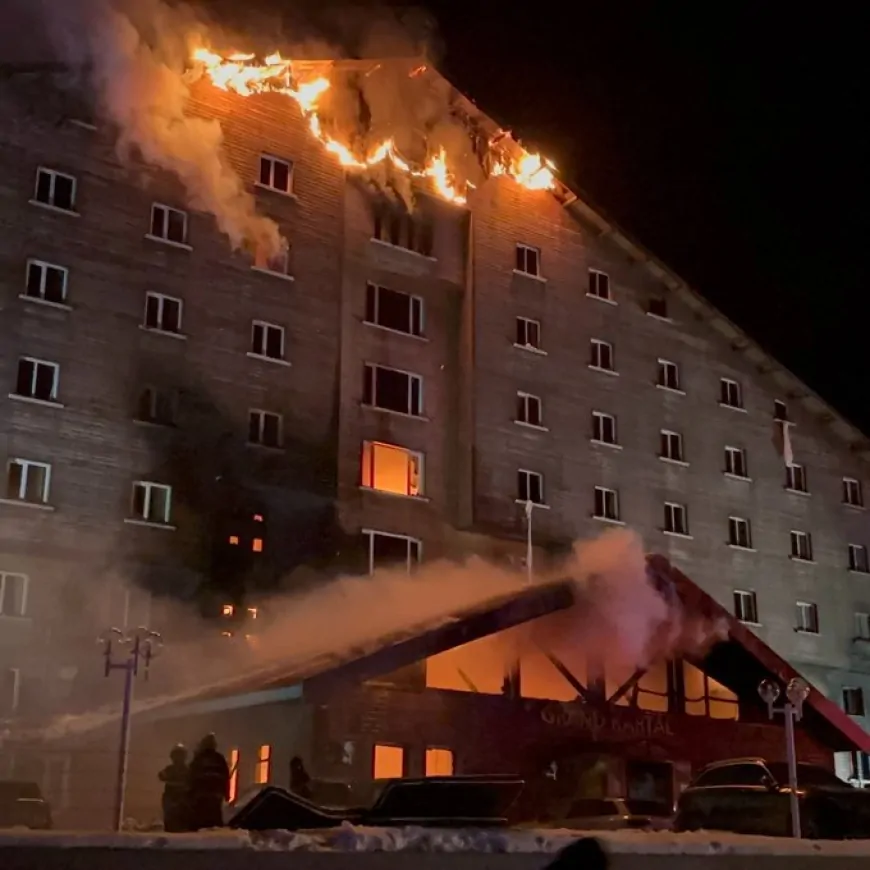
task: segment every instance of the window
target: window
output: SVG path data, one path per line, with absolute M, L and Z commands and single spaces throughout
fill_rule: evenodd
M 153 292 L 147 292 L 146 298 L 144 328 L 174 334 L 180 334 L 182 318 L 182 300 Z
M 258 246 L 255 252 L 254 259 L 253 268 L 260 271 L 280 276 L 288 277 L 290 272 L 290 247 L 285 242 L 277 253 L 271 253 L 267 246 Z
M 800 632 L 814 634 L 819 634 L 819 621 L 818 606 L 814 603 L 799 601 L 796 604 L 796 617 L 797 615 L 796 630 Z
M 752 549 L 751 527 L 748 519 L 737 517 L 729 517 L 728 524 L 729 535 L 728 542 L 730 546 L 746 549 Z
M 401 371 L 372 364 L 364 364 L 363 405 L 413 416 L 422 416 L 422 402 L 423 382 L 420 376 Z
M 283 418 L 278 414 L 254 409 L 249 412 L 249 421 L 248 440 L 249 444 L 273 448 L 280 448 L 283 440 Z
M 5 572 L 0 572 L 0 616 L 9 617 L 24 617 L 27 611 L 28 579 L 27 575 Z
M 366 301 L 365 322 L 410 335 L 423 336 L 423 302 L 422 298 L 369 283 L 366 290 Z
M 614 521 L 619 521 L 619 503 L 617 491 L 611 489 L 600 487 L 594 487 L 594 494 L 593 517 L 599 519 Z
M 522 469 L 519 469 L 517 476 L 517 501 L 522 502 L 530 502 L 533 504 L 541 505 L 545 504 L 544 484 L 543 477 L 540 473 Z
M 75 177 L 49 169 L 40 167 L 37 172 L 34 201 L 38 203 L 69 212 L 74 211 L 77 182 Z
M 613 345 L 597 339 L 592 339 L 590 343 L 590 367 L 596 369 L 608 371 L 614 371 L 614 354 Z
M 7 499 L 35 504 L 48 504 L 50 486 L 51 468 L 49 464 L 18 458 L 10 460 L 7 467 L 7 484 L 6 495 Z
M 404 565 L 409 574 L 420 561 L 422 546 L 419 540 L 407 536 L 377 531 L 364 531 L 367 540 L 369 573 L 381 568 L 394 568 L 398 565 Z
M 390 206 L 382 206 L 376 210 L 374 224 L 374 238 L 379 241 L 415 252 L 430 258 L 433 253 L 433 226 L 431 220 L 420 214 L 413 215 Z
M 661 430 L 660 437 L 660 458 L 672 461 L 683 462 L 683 443 L 681 434 L 670 430 Z
M 37 260 L 29 260 L 27 264 L 25 292 L 26 297 L 56 304 L 65 304 L 67 295 L 68 270 L 63 267 Z
M 290 193 L 292 186 L 293 163 L 266 155 L 260 155 L 259 185 L 283 193 Z
M 364 441 L 362 452 L 362 486 L 382 492 L 408 496 L 421 496 L 423 489 L 423 454 L 400 447 L 384 443 Z
M 858 639 L 870 641 L 870 613 L 858 612 L 855 615 L 855 638 Z
M 285 332 L 283 327 L 260 321 L 253 321 L 252 327 L 251 352 L 255 356 L 278 360 L 284 360 L 285 344 Z
M 597 411 L 593 411 L 592 416 L 592 440 L 603 444 L 616 445 L 618 442 L 616 424 L 616 418 L 612 415 Z
M 734 590 L 734 613 L 737 619 L 745 623 L 758 624 L 758 613 L 756 593 L 754 591 Z
M 539 397 L 526 393 L 517 391 L 516 404 L 516 422 L 538 427 L 543 427 L 542 418 L 542 403 Z
M 523 317 L 516 317 L 516 337 L 515 341 L 516 345 L 523 347 L 537 350 L 541 350 L 541 327 L 539 321 Z
M 849 570 L 860 573 L 870 573 L 870 559 L 868 559 L 868 548 L 864 545 L 848 544 L 848 562 Z
M 260 784 L 264 784 L 269 782 L 271 771 L 271 756 L 272 754 L 270 745 L 261 745 L 258 749 L 255 771 L 255 783 Z
M 843 706 L 846 713 L 852 716 L 865 716 L 865 711 L 864 698 L 862 689 L 853 687 L 843 687 Z
M 679 367 L 677 363 L 660 358 L 657 362 L 657 386 L 661 388 L 677 391 L 681 391 Z
M 14 668 L 5 668 L 2 673 L 2 687 L 0 687 L 0 713 L 10 714 L 18 709 L 20 697 L 20 690 L 21 678 L 20 669 Z
M 803 561 L 813 561 L 811 534 L 801 531 L 794 530 L 790 532 L 790 550 L 791 558 Z
M 664 297 L 653 297 L 648 300 L 647 307 L 647 314 L 660 319 L 669 319 L 667 301 Z
M 152 205 L 150 237 L 154 239 L 185 246 L 187 242 L 187 223 L 188 217 L 186 212 L 164 205 L 156 203 Z
M 738 382 L 723 377 L 720 381 L 720 404 L 724 406 L 740 409 L 743 407 L 741 386 Z
M 853 478 L 843 477 L 843 503 L 850 506 L 859 507 L 864 507 L 863 496 L 863 489 L 860 481 Z
M 380 744 L 375 744 L 373 751 L 373 767 L 372 778 L 376 780 L 381 779 L 395 779 L 404 777 L 404 749 L 399 746 Z
M 728 446 L 725 447 L 725 473 L 735 477 L 744 478 L 748 478 L 748 469 L 746 452 L 743 448 Z
M 49 402 L 56 402 L 57 398 L 59 375 L 59 366 L 55 363 L 28 357 L 21 357 L 18 364 L 15 394 L 19 396 Z
M 535 277 L 540 277 L 541 256 L 540 249 L 521 244 L 517 244 L 515 258 L 515 271 Z
M 791 464 L 786 467 L 786 489 L 796 492 L 807 493 L 808 491 L 806 470 L 804 465 L 797 464 Z
M 787 406 L 785 402 L 776 399 L 774 402 L 774 413 L 773 411 L 774 420 L 782 422 L 788 422 L 788 417 Z
M 176 391 L 146 386 L 139 394 L 136 411 L 136 420 L 161 425 L 171 426 L 175 424 L 177 411 L 178 397 Z
M 425 776 L 452 776 L 454 773 L 454 758 L 453 753 L 450 749 L 434 747 L 427 747 L 425 754 Z
M 670 534 L 688 536 L 688 530 L 687 509 L 685 505 L 677 503 L 666 502 L 664 505 L 664 531 Z
M 159 524 L 168 524 L 170 520 L 172 487 L 148 481 L 138 481 L 133 484 L 132 512 L 135 519 L 142 521 Z
M 229 753 L 228 764 L 230 775 L 228 794 L 228 802 L 233 803 L 238 796 L 239 774 L 240 753 L 238 748 L 232 748 Z
M 599 299 L 611 301 L 611 292 L 609 276 L 605 273 L 594 269 L 589 269 L 588 274 L 588 295 Z

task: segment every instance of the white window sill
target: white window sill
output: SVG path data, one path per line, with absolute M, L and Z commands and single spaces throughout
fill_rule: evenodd
M 808 559 L 792 555 L 788 558 L 793 562 L 805 564 L 815 564 L 816 560 L 812 559 Z
M 530 273 L 515 268 L 512 270 L 513 274 L 526 278 L 528 278 L 543 284 L 547 284 L 547 279 L 543 276 Z
M 179 242 L 147 233 L 144 237 L 151 241 L 175 248 L 188 251 L 192 251 L 193 247 L 189 244 L 183 242 Z
M 762 628 L 763 624 L 759 622 L 747 620 L 740 619 L 739 617 L 734 617 L 742 624 L 754 628 Z
M 365 409 L 379 413 L 387 414 L 399 417 L 425 422 L 429 422 L 429 418 L 425 416 L 412 414 L 407 412 L 403 412 L 372 405 L 361 403 L 361 407 Z
M 612 376 L 617 376 L 620 374 L 616 370 L 600 367 L 589 363 L 588 367 L 590 370 L 606 374 Z
M 527 422 L 519 420 L 514 420 L 515 425 L 529 429 L 534 430 L 541 432 L 548 432 L 549 428 L 539 424 L 534 424 Z
M 620 450 L 624 449 L 622 445 L 614 442 L 610 442 L 599 440 L 600 439 L 590 438 L 590 443 L 595 445 L 609 448 L 615 450 Z
M 55 213 L 77 218 L 81 216 L 79 212 L 69 209 L 62 208 L 51 204 L 42 202 L 32 198 L 29 202 L 30 204 Z
M 548 355 L 546 351 L 532 345 L 526 344 L 519 344 L 514 341 L 513 347 L 524 350 L 528 352 L 543 356 Z
M 67 123 L 82 129 L 93 132 L 98 130 L 97 124 L 81 119 L 75 118 L 67 118 Z
M 743 552 L 758 552 L 754 547 L 748 547 L 736 544 L 730 543 L 730 542 L 726 545 L 731 549 Z
M 280 272 L 263 267 L 254 265 L 250 267 L 252 271 L 289 282 L 295 282 L 295 276 L 282 272 Z
M 601 302 L 611 305 L 615 306 L 619 304 L 613 299 L 608 297 L 599 296 L 588 292 L 586 294 L 587 297 L 595 300 Z
M 595 515 L 590 515 L 594 520 L 614 525 L 625 526 L 626 522 L 618 519 Z
M 515 503 L 521 505 L 525 507 L 527 504 L 531 503 L 533 509 L 537 509 L 550 510 L 551 506 L 545 503 L 531 502 L 525 500 L 519 499 L 515 499 Z
M 848 573 L 866 577 L 870 575 L 870 569 L 866 570 L 862 570 L 853 568 L 848 568 Z
M 51 512 L 55 510 L 54 506 L 50 504 L 42 502 L 32 502 L 19 499 L 4 498 L 0 498 L 0 504 L 13 506 L 36 510 L 47 511 Z
M 742 413 L 747 413 L 747 409 L 743 407 L 739 406 L 731 405 L 720 401 L 719 406 L 726 409 Z
M 645 311 L 646 315 L 656 320 L 667 323 L 671 324 L 675 323 L 674 322 L 673 318 L 668 316 L 659 315 L 649 311 Z
M 678 538 L 686 540 L 693 540 L 693 536 L 691 534 L 687 533 L 665 530 L 664 528 L 661 533 L 666 536 Z
M 8 398 L 17 402 L 56 408 L 61 409 L 65 407 L 65 405 L 54 400 L 46 400 L 34 397 L 26 396 L 14 393 L 9 393 Z
M 28 623 L 32 622 L 32 617 L 22 614 L 8 614 L 0 612 L 0 622 L 7 622 Z
M 136 426 L 165 430 L 173 430 L 177 427 L 174 422 L 133 418 L 132 421 Z
M 723 476 L 729 479 L 745 482 L 752 482 L 752 478 L 747 476 L 741 475 L 736 474 L 731 472 L 723 472 Z
M 671 387 L 660 383 L 656 383 L 655 385 L 657 389 L 670 393 L 678 395 L 685 396 L 687 392 L 683 389 Z
M 167 523 L 163 523 L 134 518 L 126 518 L 122 521 L 128 525 L 138 526 L 159 529 L 167 531 L 175 531 L 177 526 Z
M 253 449 L 271 453 L 283 453 L 285 449 L 283 445 L 269 445 L 257 442 L 246 441 L 246 447 Z
M 274 194 L 276 194 L 289 200 L 298 201 L 298 195 L 291 189 L 285 191 L 258 181 L 254 183 L 255 188 Z
M 19 294 L 19 299 L 39 305 L 60 310 L 68 311 L 72 311 L 72 306 L 65 303 L 61 303 L 48 300 L 36 296 L 32 296 L 25 294 Z
M 682 467 L 689 467 L 689 463 L 686 461 L 659 455 L 659 460 L 665 463 Z
M 417 495 L 401 493 L 376 489 L 375 487 L 360 485 L 359 489 L 364 492 L 367 492 L 382 496 L 411 501 L 426 503 L 430 502 L 430 498 L 422 495 Z
M 398 251 L 432 263 L 437 262 L 437 258 L 433 256 L 424 254 L 409 248 L 404 247 L 372 237 L 370 241 L 375 244 L 391 250 Z
M 367 320 L 362 320 L 363 324 L 368 327 L 392 334 L 401 336 L 423 342 L 428 342 L 429 338 L 428 337 L 381 325 Z
M 146 332 L 171 338 L 177 340 L 187 340 L 188 338 L 187 334 L 172 332 L 140 324 L 139 329 Z
M 808 491 L 795 489 L 788 487 L 784 487 L 784 491 L 788 493 L 804 497 L 808 497 L 812 494 Z
M 797 634 L 813 637 L 820 637 L 821 632 L 797 627 L 793 630 Z
M 865 505 L 860 505 L 843 502 L 842 505 L 847 508 L 856 511 L 865 511 L 866 509 Z
M 285 359 L 272 357 L 251 352 L 247 352 L 246 355 L 249 358 L 269 363 L 286 367 L 291 367 L 292 363 Z

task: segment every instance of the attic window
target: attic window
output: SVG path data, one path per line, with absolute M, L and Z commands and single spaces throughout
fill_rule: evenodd
M 647 303 L 647 314 L 660 319 L 669 319 L 667 303 L 666 299 L 662 297 L 651 297 Z

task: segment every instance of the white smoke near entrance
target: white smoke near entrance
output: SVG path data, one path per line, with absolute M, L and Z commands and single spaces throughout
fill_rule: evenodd
M 94 92 L 100 114 L 118 129 L 118 154 L 125 160 L 138 156 L 148 164 L 174 174 L 183 184 L 192 208 L 212 214 L 234 247 L 275 257 L 285 246 L 276 223 L 257 212 L 254 199 L 226 158 L 222 128 L 217 121 L 189 116 L 185 111 L 190 96 L 184 73 L 190 53 L 204 26 L 187 6 L 169 6 L 158 0 L 37 0 L 48 34 L 59 57 Z

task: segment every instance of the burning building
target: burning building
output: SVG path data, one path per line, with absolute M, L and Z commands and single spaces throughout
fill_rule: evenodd
M 107 625 L 149 622 L 172 638 L 171 613 L 199 605 L 235 634 L 268 617 L 268 598 L 339 573 L 360 574 L 477 554 L 507 570 L 528 571 L 607 528 L 628 524 L 739 621 L 740 638 L 769 647 L 813 681 L 817 707 L 864 722 L 864 691 L 870 689 L 870 604 L 864 495 L 868 442 L 674 273 L 559 181 L 553 166 L 523 148 L 420 61 L 291 63 L 280 57 L 227 56 L 191 43 L 181 85 L 158 65 L 153 77 L 95 78 L 99 99 L 83 99 L 63 69 L 44 65 L 4 68 L 0 96 L 7 123 L 0 134 L 0 223 L 5 234 L 0 331 L 7 388 L 2 411 L 4 490 L 0 506 L 0 638 L 4 714 L 10 725 L 105 697 L 91 639 Z M 742 699 L 718 669 L 710 684 L 694 664 L 679 677 L 705 687 L 694 702 L 732 712 Z M 616 699 L 651 698 L 661 714 L 687 702 L 661 673 Z M 419 107 L 407 126 L 380 124 L 377 82 Z M 443 649 L 422 651 L 467 686 L 502 685 L 503 674 L 471 675 Z M 44 770 L 49 789 L 63 805 L 71 757 L 59 755 Z M 390 702 L 383 746 L 401 746 L 401 704 Z M 839 716 L 837 728 L 853 736 L 823 741 L 825 751 L 867 748 Z M 436 733 L 429 748 L 444 767 L 451 747 Z M 333 739 L 358 741 L 359 728 L 328 726 Z M 535 700 L 566 701 L 565 678 Z M 292 673 L 276 691 L 297 692 Z M 402 769 L 424 768 L 403 754 Z

